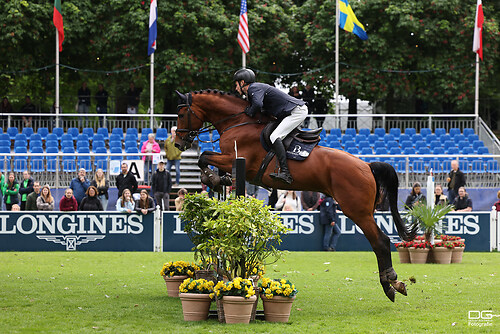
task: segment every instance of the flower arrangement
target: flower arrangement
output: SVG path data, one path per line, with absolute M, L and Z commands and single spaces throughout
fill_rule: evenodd
M 208 294 L 213 300 L 214 294 L 214 282 L 203 279 L 198 279 L 196 280 L 192 278 L 188 278 L 183 281 L 179 287 L 179 292 L 182 293 Z
M 395 247 L 398 248 L 407 248 L 414 247 L 414 242 L 412 241 L 401 241 L 403 242 L 395 243 Z
M 456 241 L 461 239 L 461 238 L 457 236 L 445 235 L 440 235 L 439 238 L 444 241 Z
M 199 268 L 196 264 L 183 261 L 178 261 L 172 262 L 172 261 L 164 264 L 162 269 L 160 273 L 163 276 L 169 276 L 167 277 L 186 275 L 193 277 L 195 270 L 199 270 Z
M 234 280 L 226 282 L 220 281 L 215 285 L 214 290 L 215 295 L 219 300 L 224 296 L 239 296 L 249 298 L 256 294 L 254 289 L 252 281 L 249 279 L 245 279 L 237 276 Z
M 456 248 L 455 247 L 454 243 L 450 242 L 442 241 L 440 242 L 436 242 L 434 245 L 434 247 L 444 247 L 450 249 Z
M 432 244 L 429 242 L 419 242 L 421 243 L 416 243 L 411 246 L 414 247 L 416 248 L 414 249 L 430 249 L 432 248 Z
M 455 241 L 453 242 L 454 248 L 463 248 L 465 247 L 465 243 L 460 241 Z
M 263 295 L 268 299 L 272 299 L 275 296 L 280 296 L 293 298 L 298 292 L 294 285 L 289 280 L 281 279 L 272 279 L 263 277 L 262 282 L 263 283 L 259 283 L 259 286 L 262 290 Z
M 425 240 L 425 236 L 423 235 L 417 235 L 414 240 Z

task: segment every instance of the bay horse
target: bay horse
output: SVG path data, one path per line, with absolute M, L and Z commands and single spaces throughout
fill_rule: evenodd
M 320 192 L 333 197 L 337 200 L 344 214 L 359 226 L 370 243 L 378 262 L 380 282 L 387 297 L 394 302 L 396 291 L 406 296 L 406 285 L 397 279 L 397 275 L 392 266 L 390 240 L 375 223 L 374 214 L 375 207 L 380 198 L 381 193 L 385 193 L 389 201 L 391 213 L 399 235 L 404 240 L 412 240 L 416 233 L 416 225 L 408 228 L 402 220 L 397 207 L 398 193 L 398 177 L 392 165 L 380 162 L 367 163 L 343 151 L 320 146 L 316 146 L 304 161 L 289 161 L 289 168 L 294 180 L 290 185 L 272 179 L 268 174 L 273 172 L 276 158 L 270 163 L 262 178 L 262 183 L 268 188 Z M 254 179 L 267 152 L 260 143 L 260 135 L 269 118 L 259 121 L 246 115 L 243 110 L 250 104 L 245 100 L 232 94 L 214 90 L 206 90 L 184 94 L 177 92 L 181 102 L 178 107 L 176 146 L 183 151 L 191 147 L 193 140 L 202 132 L 207 132 L 208 128 L 203 126 L 205 122 L 211 123 L 220 135 L 220 147 L 221 153 L 206 151 L 201 154 L 198 163 L 202 174 L 201 181 L 211 187 L 232 184 L 229 176 L 220 177 L 210 169 L 209 164 L 227 173 L 231 172 L 233 162 L 236 158 L 235 145 L 238 156 L 246 158 L 246 181 Z

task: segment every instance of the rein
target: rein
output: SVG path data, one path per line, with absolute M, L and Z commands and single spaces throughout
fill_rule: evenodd
M 220 140 L 220 136 L 218 139 L 205 141 L 200 139 L 199 134 L 209 132 L 215 129 L 215 125 L 219 124 L 233 118 L 245 113 L 245 111 L 240 112 L 229 116 L 207 126 L 205 126 L 197 130 L 191 130 L 191 113 L 199 120 L 203 123 L 205 122 L 191 109 L 191 95 L 187 94 L 187 99 L 186 103 L 180 104 L 177 107 L 177 114 L 181 108 L 187 107 L 188 113 L 188 129 L 177 129 L 176 132 L 187 132 L 187 136 L 186 141 L 191 143 L 197 138 L 199 142 L 208 143 L 214 143 Z M 219 134 L 221 135 L 225 132 L 231 129 L 242 126 L 252 124 L 259 124 L 263 123 L 259 120 L 252 122 L 245 122 L 238 124 L 230 126 L 222 130 Z

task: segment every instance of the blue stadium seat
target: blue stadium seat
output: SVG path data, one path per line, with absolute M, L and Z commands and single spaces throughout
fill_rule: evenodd
M 129 134 L 125 134 L 125 136 L 124 141 L 127 142 L 127 141 L 130 142 L 135 142 L 137 146 L 137 142 L 139 138 L 138 138 L 136 134 L 132 133 L 127 133 Z
M 92 169 L 91 156 L 78 156 L 78 164 L 79 168 L 83 168 L 87 171 L 92 171 Z M 89 154 L 90 152 L 89 148 L 87 147 L 79 147 L 81 148 L 77 148 L 77 153 L 85 154 Z
M 4 162 L 9 163 L 10 165 L 11 156 L 3 155 L 1 155 L 0 158 L 0 170 L 3 170 L 4 168 Z M 11 151 L 10 147 L 2 146 L 0 146 L 0 154 L 6 154 L 4 153 L 10 154 L 11 152 Z M 11 169 L 9 168 L 8 168 L 6 169 Z
M 324 127 L 320 133 L 320 138 L 322 139 L 326 138 L 327 134 L 326 133 L 326 129 L 325 131 Z M 166 133 L 164 141 L 167 137 L 168 138 L 169 133 L 167 129 L 164 130 L 168 133 Z M 160 129 L 157 129 L 157 139 L 160 140 L 162 139 L 158 139 L 158 134 L 159 136 L 158 131 Z M 164 128 L 159 128 L 162 129 Z
M 55 172 L 59 169 L 58 166 L 58 157 L 56 156 L 51 156 L 47 155 L 46 157 L 47 167 L 47 171 L 50 172 Z M 59 151 L 58 147 L 47 147 L 46 152 L 46 153 L 50 154 L 59 153 Z
M 355 137 L 357 134 L 356 129 L 352 128 L 346 128 L 345 133 L 347 135 L 352 135 L 350 136 Z
M 77 134 L 76 141 L 85 141 L 89 142 L 90 138 L 89 139 L 88 135 L 84 134 L 79 134 L 78 136 Z
M 486 171 L 489 173 L 500 173 L 500 169 L 499 166 L 498 161 L 494 160 L 490 160 L 486 162 Z
M 411 139 L 411 137 L 405 134 L 401 134 L 399 137 L 399 139 L 398 139 L 401 144 L 404 141 L 410 141 Z
M 418 150 L 422 148 L 427 147 L 427 145 L 425 141 L 421 140 L 419 141 L 413 141 L 415 144 L 415 149 Z
M 11 139 L 9 135 L 10 134 L 5 133 L 1 133 L 3 134 L 0 134 L 0 140 L 6 140 L 10 141 Z
M 414 173 L 421 174 L 426 172 L 424 160 L 420 159 L 418 159 L 411 162 L 411 164 L 412 172 Z
M 96 133 L 103 136 L 104 140 L 108 140 L 109 138 L 109 133 L 107 128 L 98 128 Z
M 140 142 L 142 143 L 148 140 L 148 135 L 151 133 L 153 133 L 153 130 L 150 128 L 143 128 L 141 133 Z
M 484 142 L 480 140 L 476 141 L 474 141 L 472 145 L 473 145 L 474 150 L 476 150 L 476 152 L 479 148 L 480 147 L 484 147 Z
M 359 152 L 359 154 L 364 155 L 369 155 L 373 154 L 373 152 L 371 148 L 369 147 L 363 147 Z
M 331 142 L 337 141 L 338 143 L 339 139 L 336 135 L 331 135 L 331 134 L 326 137 L 326 142 L 329 143 L 333 143 Z
M 475 134 L 475 130 L 472 128 L 464 128 L 463 132 L 464 136 L 468 137 L 469 136 Z
M 56 134 L 50 133 L 49 133 L 45 139 L 47 141 L 58 141 L 59 139 Z
M 104 142 L 105 140 L 103 135 L 99 134 L 94 134 L 93 139 L 93 141 L 100 141 Z
M 328 143 L 324 140 L 320 140 L 318 144 L 318 146 L 320 146 L 327 147 L 328 145 Z
M 344 150 L 348 150 L 350 148 L 354 148 L 352 147 L 356 148 L 356 143 L 353 141 L 348 141 L 343 143 L 344 147 Z
M 376 135 L 380 138 L 383 138 L 386 133 L 384 128 L 375 128 L 374 133 Z
M 426 142 L 429 144 L 434 141 L 439 141 L 437 136 L 434 134 L 430 134 L 424 137 Z
M 468 161 L 462 159 L 460 160 L 459 161 L 459 168 L 462 172 L 466 174 L 470 172 L 469 165 Z
M 453 146 L 454 147 L 449 147 L 447 150 L 445 149 L 446 154 L 460 154 L 460 152 L 458 148 Z
M 15 141 L 27 141 L 28 139 L 28 137 L 24 134 L 19 134 L 21 133 L 17 134 L 14 138 Z
M 32 156 L 30 157 L 31 159 L 31 172 L 43 172 L 45 171 L 44 160 L 44 152 L 42 147 L 37 147 L 39 146 L 35 147 L 31 150 Z M 38 154 L 40 155 L 35 155 Z
M 406 128 L 404 132 L 406 134 L 410 136 L 410 137 L 416 135 L 416 129 L 414 128 Z
M 122 148 L 120 147 L 110 147 L 110 152 L 108 153 L 115 154 L 122 154 Z M 123 158 L 123 156 L 110 156 L 110 160 L 122 160 Z
M 156 140 L 159 141 L 163 141 L 167 139 L 169 134 L 168 129 L 164 128 L 157 128 L 156 131 Z M 324 134 L 323 136 L 319 136 L 322 138 L 324 138 Z M 324 128 L 323 131 L 325 131 Z M 325 133 L 326 135 L 326 132 Z
M 452 128 L 449 130 L 449 134 L 451 137 L 455 137 L 457 135 L 461 134 L 461 130 L 458 128 Z
M 444 144 L 444 142 L 449 141 L 451 141 L 452 140 L 450 135 L 446 134 L 439 137 L 440 142 Z
M 474 149 L 472 147 L 468 146 L 462 149 L 462 154 L 469 155 L 474 154 Z
M 368 137 L 368 141 L 369 141 L 371 146 L 373 147 L 375 143 L 375 142 L 379 140 L 379 136 L 375 134 L 370 134 Z
M 399 140 L 399 138 L 401 135 L 401 130 L 398 128 L 392 128 L 389 130 L 389 134 L 390 134 L 394 136 L 395 140 Z
M 59 144 L 57 140 L 47 140 L 45 144 L 46 146 L 46 148 L 53 147 L 58 148 L 59 146 Z
M 135 140 L 127 140 L 123 143 L 125 143 L 125 149 L 130 148 L 128 147 L 133 147 L 137 148 L 138 146 L 137 141 Z
M 63 149 L 69 147 L 73 148 L 74 146 L 74 144 L 72 140 L 63 140 L 61 143 L 61 149 Z
M 470 147 L 471 146 L 469 142 L 464 140 L 458 142 L 458 146 L 459 150 L 463 152 L 463 149 L 467 147 Z
M 22 172 L 28 170 L 28 157 L 27 155 L 25 156 L 14 156 L 14 172 Z M 19 154 L 27 154 L 28 152 L 27 148 L 25 145 L 24 147 L 20 146 L 14 148 L 14 153 Z
M 406 162 L 405 160 L 401 160 L 397 161 L 397 159 L 394 164 L 394 167 L 397 173 L 401 173 L 401 174 L 406 172 Z
M 340 142 L 336 141 L 331 141 L 333 142 L 328 143 L 328 145 L 330 148 L 339 149 L 337 150 L 342 150 L 342 146 L 341 146 Z
M 434 132 L 434 134 L 438 137 L 440 137 L 446 134 L 446 129 L 442 128 L 436 128 Z
M 429 171 L 431 171 L 431 169 L 434 174 L 438 174 L 443 173 L 442 166 L 441 162 L 439 160 L 435 159 L 431 159 L 428 163 L 428 167 Z
M 339 139 L 342 135 L 341 130 L 340 128 L 331 128 L 329 134 L 332 135 L 336 135 Z
M 489 154 L 489 149 L 487 147 L 483 146 L 482 147 L 478 147 L 477 151 L 477 155 L 478 154 L 482 155 Z
M 341 141 L 344 145 L 345 142 L 353 141 L 354 140 L 352 135 L 343 135 Z
M 367 138 L 371 133 L 370 129 L 366 128 L 362 128 L 360 129 L 359 130 L 359 134 L 361 135 L 365 135 Z
M 31 135 L 34 134 L 34 131 L 32 127 L 24 127 L 22 130 L 22 134 L 23 134 L 28 138 L 30 138 Z
M 384 147 L 380 147 L 375 149 L 375 154 L 378 155 L 388 155 L 388 152 L 386 148 Z
M 399 148 L 399 143 L 397 141 L 393 140 L 392 141 L 388 141 L 386 144 L 387 149 L 396 148 L 396 147 Z
M 426 147 L 422 147 L 417 150 L 417 154 L 422 155 L 430 155 L 431 153 L 431 152 L 430 148 Z M 422 158 L 427 166 L 431 159 L 432 161 L 432 157 L 424 157 Z
M 87 135 L 87 136 L 89 140 L 93 140 L 94 134 L 93 128 L 90 128 L 86 127 L 88 128 L 83 128 L 82 130 L 82 134 Z
M 47 136 L 49 135 L 49 131 L 47 127 L 40 127 L 39 129 L 38 127 L 37 134 L 39 134 L 41 136 L 42 140 L 46 140 Z
M 0 146 L 6 147 L 10 148 L 11 146 L 11 141 L 9 140 L 0 140 Z
M 369 148 L 371 151 L 371 147 L 369 141 L 365 140 L 366 141 L 360 141 L 358 144 L 359 151 L 360 150 L 364 148 Z
M 426 138 L 427 136 L 432 134 L 432 130 L 429 128 L 421 128 L 420 131 L 420 135 L 421 133 L 422 137 Z
M 28 145 L 26 140 L 16 140 L 14 143 L 14 148 L 21 147 L 27 148 L 27 144 Z
M 479 136 L 475 134 L 471 134 L 473 135 L 469 135 L 467 138 L 467 139 L 471 144 L 475 141 L 479 140 Z
M 442 168 L 444 173 L 449 173 L 447 172 L 451 171 L 451 161 L 453 160 L 447 159 L 443 161 L 442 162 Z
M 405 140 L 405 141 L 400 142 L 401 149 L 403 150 L 407 148 L 412 148 L 413 146 L 413 142 L 409 140 Z
M 456 147 L 456 143 L 454 141 L 448 140 L 450 141 L 445 141 L 443 144 L 444 149 L 447 150 L 452 147 Z
M 394 141 L 395 139 L 395 137 L 391 134 L 385 134 L 383 138 L 384 142 L 386 143 L 390 141 Z
M 139 137 L 139 132 L 137 128 L 133 127 L 134 128 L 127 128 L 126 133 L 127 134 L 132 134 L 136 136 L 137 137 Z
M 402 152 L 400 148 L 398 147 L 391 147 L 389 151 L 389 154 L 392 155 L 398 155 L 402 154 Z
M 62 170 L 65 172 L 75 172 L 76 170 L 76 157 L 74 156 L 68 155 L 70 156 L 63 156 L 62 159 Z M 68 146 L 62 148 L 62 153 L 67 154 L 73 154 L 76 152 L 75 151 L 74 147 L 70 147 Z
M 41 140 L 37 140 L 37 141 L 32 140 L 29 142 L 29 146 L 30 152 L 33 152 L 33 148 L 38 148 L 36 147 L 42 148 L 43 151 L 43 142 Z
M 121 128 L 113 128 L 111 134 L 112 135 L 118 135 L 120 139 L 121 140 L 122 140 L 124 136 L 123 129 Z M 110 135 L 110 139 L 111 141 L 111 137 Z
M 440 155 L 445 154 L 445 151 L 443 147 L 439 146 L 440 147 L 436 147 L 431 150 L 432 152 L 432 154 L 436 155 Z
M 477 160 L 472 160 L 471 165 L 471 172 L 477 174 L 483 174 L 486 172 L 485 168 L 485 164 L 482 160 L 476 159 Z
M 73 141 L 73 139 L 72 135 L 68 134 L 63 134 L 60 139 L 61 143 L 64 142 Z
M 106 145 L 104 140 L 98 141 L 94 140 L 92 143 L 92 149 L 94 152 L 96 148 L 103 147 L 104 147 L 105 149 Z
M 414 143 L 418 142 L 419 141 L 424 141 L 424 138 L 419 134 L 415 134 L 411 136 L 412 139 L 410 140 Z
M 374 147 L 375 150 L 379 148 L 384 148 L 385 150 L 386 146 L 386 145 L 384 141 L 376 141 Z
M 69 127 L 66 133 L 71 135 L 74 141 L 76 141 L 79 134 L 79 129 L 75 127 L 70 127 L 70 129 Z
M 87 141 L 77 141 L 77 146 L 76 144 L 77 152 L 79 149 L 86 148 L 84 149 L 89 149 L 90 145 L 91 144 Z
M 414 148 L 412 147 L 407 147 L 403 149 L 403 154 L 406 155 L 412 155 L 416 154 L 416 152 Z M 414 160 L 416 158 L 410 158 L 410 161 Z
M 125 149 L 125 153 L 128 154 L 135 154 L 139 153 L 139 151 L 137 147 L 129 147 Z M 140 159 L 140 157 L 135 155 L 136 156 L 128 155 L 127 156 L 127 160 L 136 160 Z
M 366 136 L 364 135 L 357 135 L 355 138 L 355 139 L 356 144 L 360 145 L 358 144 L 362 141 L 366 141 L 368 140 Z
M 442 147 L 441 142 L 437 140 L 430 142 L 429 148 L 430 146 L 431 150 L 434 150 L 435 148 Z
M 460 135 L 456 135 L 453 137 L 453 141 L 457 142 L 457 143 L 461 141 L 465 141 L 466 139 L 466 137 L 462 134 L 458 134 Z
M 110 141 L 109 143 L 109 147 L 112 148 L 119 148 L 121 151 L 122 147 L 122 142 L 120 141 Z
M 96 156 L 98 155 L 94 156 L 94 163 L 96 170 L 98 169 L 102 169 L 104 173 L 105 172 L 107 171 L 107 156 Z M 104 147 L 99 147 L 92 151 L 95 153 L 98 154 L 107 154 L 107 149 Z
M 42 141 L 42 136 L 38 134 L 32 134 L 29 138 L 30 141 Z
M 357 155 L 358 153 L 358 149 L 355 147 L 350 147 L 345 151 L 348 153 L 353 155 Z
M 52 133 L 56 135 L 58 139 L 58 140 L 62 140 L 61 139 L 64 134 L 64 129 L 60 127 L 55 127 L 57 128 L 53 128 Z
M 121 141 L 123 140 L 123 136 L 121 136 L 118 134 L 112 134 L 109 136 L 109 140 L 110 142 L 115 141 Z

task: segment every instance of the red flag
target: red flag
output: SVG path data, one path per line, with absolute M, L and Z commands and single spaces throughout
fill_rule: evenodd
M 481 59 L 482 61 L 483 59 L 483 51 L 482 38 L 482 34 L 484 19 L 483 11 L 482 6 L 482 0 L 477 0 L 477 4 L 475 22 L 474 28 L 473 51 L 478 54 Z
M 63 51 L 62 50 L 62 45 L 64 38 L 64 30 L 62 13 L 61 8 L 61 0 L 56 0 L 54 1 L 53 22 L 55 26 L 58 31 L 59 39 L 59 52 Z

